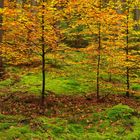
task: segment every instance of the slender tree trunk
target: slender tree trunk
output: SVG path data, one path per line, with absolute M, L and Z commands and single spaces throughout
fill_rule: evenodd
M 126 28 L 126 62 L 130 61 L 129 60 L 128 58 L 129 52 L 129 7 L 128 9 L 127 12 L 128 10 L 126 25 L 127 23 Z M 127 88 L 126 92 L 126 96 L 129 97 L 130 93 L 130 75 L 129 68 L 127 65 L 126 70 L 126 84 Z
M 45 14 L 44 11 L 45 9 L 44 0 L 41 2 L 43 2 L 42 6 L 42 10 L 41 25 L 42 33 L 41 37 L 42 51 L 42 105 L 44 105 L 45 90 L 45 25 L 44 27 L 45 20 L 45 16 L 44 18 Z
M 4 70 L 3 66 L 3 62 L 1 54 L 2 53 L 0 49 L 0 80 L 3 76 Z M 2 42 L 3 32 L 3 30 L 1 28 L 2 28 L 3 18 L 1 14 L 0 16 L 0 44 Z M 0 8 L 3 8 L 4 6 L 4 0 L 0 0 Z
M 99 37 L 98 35 L 99 43 L 98 41 L 99 44 L 97 52 L 98 51 L 97 65 L 97 80 L 96 78 L 97 82 L 96 80 L 97 84 L 97 99 L 98 101 L 100 97 L 99 93 L 100 95 L 99 91 L 100 93 L 99 89 L 100 91 L 100 82 L 99 84 L 100 80 L 100 64 L 101 58 L 100 54 L 101 44 L 101 38 L 100 25 L 99 26 Z
M 97 102 L 99 100 L 100 96 L 100 82 L 99 84 L 100 80 L 100 68 L 101 54 L 101 24 L 99 21 L 98 28 L 98 46 L 97 50 L 98 54 L 97 59 L 97 73 L 96 77 L 97 75 L 96 82 L 96 90 Z M 101 11 L 101 7 L 102 1 L 100 0 L 100 6 L 99 4 L 100 8 L 100 12 Z

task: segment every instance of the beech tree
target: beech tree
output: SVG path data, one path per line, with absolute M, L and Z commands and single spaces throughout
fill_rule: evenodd
M 0 44 L 1 46 L 3 35 L 3 28 L 2 30 L 3 17 L 1 13 L 0 15 Z M 4 70 L 3 66 L 3 62 L 1 54 L 2 53 L 0 49 L 0 78 L 4 77 L 3 76 L 3 72 Z M 4 6 L 4 0 L 1 0 L 0 3 L 0 8 L 2 9 Z
M 51 52 L 54 52 L 58 50 L 60 46 L 59 45 L 60 32 L 56 25 L 60 20 L 62 15 L 61 13 L 62 11 L 56 8 L 57 2 L 58 1 L 47 1 L 41 0 L 36 3 L 32 1 L 30 4 L 29 2 L 22 4 L 24 3 L 20 3 L 15 7 L 11 7 L 11 6 L 7 4 L 7 9 L 6 9 L 4 14 L 5 18 L 5 23 L 4 27 L 6 33 L 4 37 L 3 50 L 4 55 L 7 59 L 9 63 L 11 63 L 15 65 L 27 63 L 31 64 L 31 62 L 36 60 L 42 62 L 42 103 L 44 102 L 45 90 L 45 86 L 48 84 L 45 84 L 46 78 L 45 74 L 46 72 L 46 66 L 45 68 L 46 62 L 47 54 Z M 10 2 L 10 4 L 15 4 L 15 2 Z M 10 16 L 9 12 L 11 12 Z
M 134 14 L 135 7 L 139 5 L 137 0 L 133 1 L 129 0 L 122 3 L 122 9 L 124 17 L 124 24 L 123 24 L 125 28 L 122 34 L 124 34 L 125 42 L 127 42 L 123 44 L 127 45 L 124 47 L 126 59 L 123 67 L 127 68 L 126 69 L 126 74 L 125 72 L 126 80 L 126 96 L 129 97 L 132 89 L 133 79 L 135 82 L 137 78 L 133 78 L 136 77 L 138 77 L 138 73 L 137 74 L 136 70 L 138 71 L 139 69 L 139 51 L 138 44 L 139 44 L 137 39 L 139 35 L 139 31 L 137 31 L 135 30 L 136 24 L 134 20 L 135 20 Z M 125 35 L 124 33 L 125 31 Z
M 99 98 L 99 91 L 103 89 L 107 91 L 107 88 L 112 91 L 113 88 L 115 92 L 125 91 L 127 97 L 130 90 L 130 77 L 132 77 L 132 71 L 130 74 L 130 68 L 133 69 L 137 65 L 133 62 L 138 62 L 138 55 L 134 57 L 130 51 L 130 44 L 134 46 L 137 44 L 135 39 L 138 34 L 130 38 L 134 32 L 133 27 L 135 22 L 134 21 L 132 15 L 134 11 L 134 7 L 138 6 L 137 0 L 132 2 L 130 5 L 130 10 L 129 12 L 127 6 L 128 1 L 124 2 L 120 1 L 102 1 L 98 0 L 92 1 L 88 0 L 88 2 L 82 1 L 70 1 L 68 9 L 70 9 L 66 11 L 68 14 L 68 19 L 70 18 L 73 23 L 70 28 L 75 28 L 79 26 L 83 26 L 85 28 L 79 34 L 88 34 L 91 39 L 89 45 L 84 49 L 94 56 L 93 58 L 94 70 L 96 65 L 96 71 L 93 71 L 97 74 L 96 77 L 96 94 L 98 100 Z M 121 77 L 123 78 L 118 82 L 111 79 L 114 77 Z M 108 73 L 108 80 L 104 78 Z M 74 18 L 74 14 L 76 18 L 72 21 L 72 15 Z M 125 82 L 124 77 L 127 77 Z M 132 56 L 134 60 L 132 60 Z
M 100 90 L 102 90 L 102 93 L 105 87 L 107 91 L 107 87 L 106 85 L 110 84 L 111 80 L 111 74 L 114 74 L 116 63 L 115 65 L 115 60 L 113 59 L 115 51 L 118 45 L 120 45 L 115 42 L 119 41 L 118 34 L 122 32 L 115 33 L 119 28 L 117 24 L 119 24 L 119 21 L 123 18 L 119 15 L 118 15 L 116 11 L 111 7 L 109 3 L 104 3 L 104 1 L 91 1 L 89 0 L 85 5 L 85 2 L 80 2 L 74 7 L 78 7 L 77 10 L 80 14 L 79 18 L 74 26 L 83 25 L 85 27 L 82 33 L 90 34 L 88 35 L 92 38 L 90 43 L 86 49 L 88 53 L 90 53 L 93 57 L 92 63 L 94 64 L 94 68 L 92 69 L 96 69 L 95 74 L 96 72 L 96 82 L 93 83 L 96 84 L 96 92 L 97 100 L 99 100 L 100 96 Z M 102 79 L 102 75 L 106 75 L 104 74 L 109 73 L 109 81 L 106 81 L 103 77 Z

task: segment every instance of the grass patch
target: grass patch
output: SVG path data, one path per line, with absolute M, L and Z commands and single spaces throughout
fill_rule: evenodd
M 87 83 L 84 83 L 77 79 L 73 77 L 66 77 L 54 76 L 47 74 L 46 77 L 46 89 L 55 92 L 57 94 L 79 94 L 88 92 L 90 89 Z M 41 74 L 28 74 L 22 77 L 21 76 L 21 81 L 13 86 L 14 87 L 11 87 L 13 92 L 21 91 L 21 90 L 26 92 L 27 91 L 31 93 L 33 93 L 40 94 L 41 90 L 42 76 Z

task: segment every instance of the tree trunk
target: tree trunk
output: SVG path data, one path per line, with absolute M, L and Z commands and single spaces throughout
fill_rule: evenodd
M 130 61 L 129 60 L 128 58 L 129 52 L 129 7 L 128 9 L 127 12 L 128 10 L 126 25 L 127 23 L 126 28 L 126 62 Z M 126 70 L 126 85 L 127 87 L 126 92 L 126 96 L 129 97 L 130 95 L 130 73 L 129 75 L 130 71 L 129 73 L 129 68 L 127 65 Z
M 44 10 L 45 10 L 44 1 L 45 0 L 43 0 L 42 9 L 41 25 L 42 32 L 41 37 L 42 52 L 42 105 L 44 105 L 45 90 L 45 26 L 44 25 L 45 21 L 45 17 L 44 17 L 45 15 Z
M 3 76 L 4 70 L 3 66 L 3 62 L 1 54 L 2 53 L 0 49 L 0 80 Z M 3 32 L 2 28 L 3 18 L 1 14 L 0 17 L 0 44 L 2 42 Z M 4 6 L 4 0 L 0 0 L 0 8 L 3 8 Z
M 100 82 L 99 84 L 100 80 L 100 64 L 101 58 L 100 54 L 101 44 L 101 32 L 100 25 L 99 23 L 99 28 L 98 41 L 99 44 L 97 45 L 99 45 L 97 50 L 98 52 L 97 65 L 97 80 L 96 78 L 97 82 L 96 80 L 97 86 L 96 84 L 97 88 L 96 86 L 97 90 L 97 94 L 96 92 L 97 100 L 99 100 L 100 96 L 99 97 L 100 92 L 99 94 L 100 90 L 99 92 L 100 88 Z
M 97 59 L 97 74 L 96 78 L 97 76 L 96 81 L 96 90 L 97 102 L 99 100 L 100 96 L 100 82 L 99 84 L 100 80 L 100 69 L 101 55 L 101 24 L 99 21 L 98 26 L 98 46 L 97 50 L 98 54 Z M 99 10 L 101 11 L 102 0 L 98 1 L 100 2 L 99 5 Z

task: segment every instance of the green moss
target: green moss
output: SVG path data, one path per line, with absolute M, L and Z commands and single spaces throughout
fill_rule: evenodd
M 107 118 L 110 120 L 111 120 L 115 121 L 119 119 L 130 119 L 131 118 L 134 111 L 134 110 L 129 107 L 126 105 L 119 104 L 110 109 L 107 109 L 106 114 Z
M 132 86 L 132 90 L 135 91 L 140 91 L 140 84 L 133 84 Z
M 9 123 L 6 122 L 4 123 L 0 123 L 0 131 L 7 129 L 14 125 L 16 125 L 16 123 L 11 123 L 7 122 Z
M 120 104 L 110 108 L 108 108 L 101 112 L 94 112 L 94 109 L 93 111 L 93 115 L 89 117 L 85 118 L 85 120 L 78 121 L 74 121 L 72 122 L 68 117 L 67 120 L 64 118 L 54 118 L 40 117 L 30 120 L 30 124 L 22 124 L 20 123 L 23 118 L 22 117 L 14 116 L 10 116 L 0 115 L 1 119 L 0 120 L 1 121 L 0 126 L 0 139 L 3 140 L 11 140 L 15 139 L 26 140 L 36 139 L 41 140 L 45 140 L 50 138 L 54 140 L 108 140 L 125 140 L 140 139 L 140 121 L 138 112 L 136 116 L 135 113 L 133 109 L 125 105 Z
M 56 76 L 54 74 L 54 76 L 47 74 L 46 77 L 46 89 L 55 92 L 57 94 L 78 94 L 85 93 L 89 91 L 89 85 L 80 81 L 74 77 L 68 77 L 62 76 L 64 77 Z M 21 81 L 12 87 L 11 87 L 13 92 L 21 91 L 22 90 L 24 92 L 28 91 L 29 93 L 33 93 L 40 94 L 41 90 L 42 78 L 41 80 L 42 76 L 41 74 L 30 74 L 32 73 L 25 75 L 22 78 L 21 76 Z
M 5 79 L 7 80 L 0 81 L 0 88 L 3 88 L 7 86 L 11 86 L 9 85 L 13 82 L 12 81 L 11 79 Z

